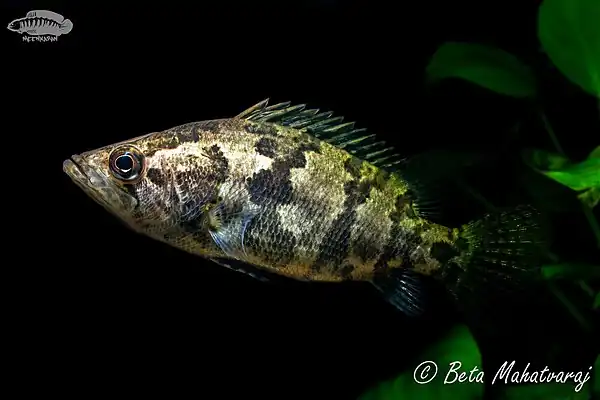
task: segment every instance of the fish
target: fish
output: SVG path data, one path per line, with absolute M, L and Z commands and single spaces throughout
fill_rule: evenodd
M 24 18 L 15 19 L 8 24 L 7 29 L 19 33 L 25 33 L 32 36 L 42 36 L 49 35 L 58 36 L 69 33 L 73 29 L 73 24 L 69 19 L 65 19 L 62 15 L 48 10 L 35 10 L 33 11 L 29 11 Z
M 542 234 L 538 211 L 525 205 L 484 215 L 479 219 L 457 227 L 448 227 L 435 220 L 436 183 L 417 179 L 419 174 L 393 146 L 332 112 L 286 102 L 270 105 L 266 99 L 233 117 L 189 123 L 75 155 L 64 161 L 63 170 L 85 193 L 135 232 L 266 282 L 282 277 L 308 282 L 337 282 L 358 281 L 371 283 L 388 302 L 407 315 L 418 316 L 426 312 L 427 296 L 424 280 L 429 277 L 441 281 L 458 302 L 473 292 L 484 294 L 495 285 L 511 290 L 535 276 Z

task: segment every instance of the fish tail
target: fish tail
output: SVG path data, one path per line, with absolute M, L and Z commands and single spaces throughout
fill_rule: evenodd
M 461 303 L 476 299 L 480 301 L 483 296 L 511 294 L 540 278 L 541 259 L 544 254 L 546 239 L 541 216 L 532 206 L 519 206 L 513 209 L 488 214 L 480 219 L 463 226 L 455 243 L 462 253 L 444 267 L 444 282 L 454 297 Z
M 541 277 L 540 268 L 545 249 L 546 240 L 541 215 L 530 206 L 520 206 L 513 209 L 487 214 L 482 218 L 464 225 L 459 231 L 454 244 L 455 256 L 451 257 L 440 269 L 442 282 L 457 301 L 458 307 L 465 311 L 471 305 L 483 305 L 486 299 L 497 298 L 524 288 Z M 381 291 L 386 300 L 408 316 L 416 317 L 427 311 L 431 299 L 422 275 L 410 268 L 394 268 L 382 276 L 374 276 L 372 284 Z
M 69 19 L 65 19 L 60 25 L 59 31 L 61 34 L 65 34 L 69 33 L 72 29 L 73 28 L 73 24 Z

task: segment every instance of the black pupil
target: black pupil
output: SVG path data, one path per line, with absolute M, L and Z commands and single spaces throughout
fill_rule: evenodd
M 122 172 L 130 172 L 132 169 L 134 164 L 133 160 L 131 156 L 127 154 L 118 157 L 115 162 L 116 167 Z

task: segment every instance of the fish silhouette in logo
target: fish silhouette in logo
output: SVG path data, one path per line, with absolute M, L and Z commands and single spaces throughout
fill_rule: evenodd
M 58 36 L 69 33 L 73 29 L 73 24 L 69 19 L 65 19 L 62 15 L 51 11 L 43 10 L 35 10 L 33 11 L 29 11 L 24 18 L 16 19 L 9 23 L 7 28 L 12 31 L 33 36 L 42 36 L 47 35 Z

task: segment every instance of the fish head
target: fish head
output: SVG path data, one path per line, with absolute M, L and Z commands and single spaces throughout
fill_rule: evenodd
M 219 184 L 223 182 L 226 176 L 227 161 L 214 145 L 210 146 L 201 138 L 183 134 L 184 128 L 180 128 L 154 133 L 73 156 L 63 162 L 63 170 L 85 193 L 135 231 L 163 240 L 166 234 L 181 231 L 187 224 L 199 222 L 207 204 L 212 204 L 218 196 Z
M 136 209 L 139 205 L 139 200 L 136 194 L 135 187 L 146 173 L 146 162 L 143 152 L 133 144 L 121 144 L 101 148 L 72 156 L 63 162 L 63 171 L 90 197 L 107 210 L 125 222 L 135 225 L 133 218 Z
M 18 32 L 19 28 L 19 20 L 13 20 L 8 24 L 7 29 L 14 32 Z

